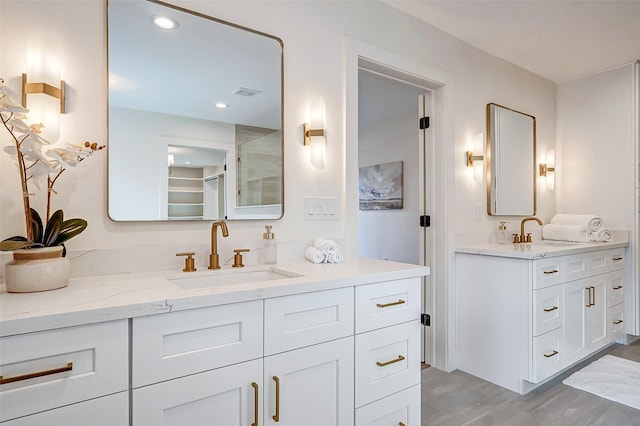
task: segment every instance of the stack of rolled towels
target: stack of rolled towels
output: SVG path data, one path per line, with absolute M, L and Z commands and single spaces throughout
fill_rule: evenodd
M 544 225 L 542 231 L 543 239 L 576 242 L 609 242 L 613 240 L 612 234 L 608 229 L 603 227 L 601 218 L 597 216 L 588 214 L 556 214 L 551 220 L 549 224 Z
M 313 245 L 309 247 L 305 250 L 305 258 L 314 264 L 327 263 L 342 263 L 344 259 L 342 252 L 340 252 L 338 245 L 335 241 L 323 237 L 319 237 L 313 240 Z

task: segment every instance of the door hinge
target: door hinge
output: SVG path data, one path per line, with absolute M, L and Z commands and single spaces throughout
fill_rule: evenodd
M 419 127 L 421 130 L 426 129 L 428 129 L 430 126 L 430 117 L 426 116 L 419 119 Z
M 422 315 L 421 313 L 421 324 L 425 326 L 430 326 L 431 324 L 430 315 L 428 314 L 423 313 Z
M 224 166 L 223 170 L 226 171 L 227 171 L 227 166 L 225 163 Z
M 420 227 L 430 227 L 431 224 L 430 215 L 421 215 L 419 219 Z

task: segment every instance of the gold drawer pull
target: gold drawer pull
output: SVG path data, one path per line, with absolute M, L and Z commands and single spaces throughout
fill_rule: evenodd
M 615 257 L 613 257 L 613 261 L 620 261 L 624 259 L 623 257 L 617 256 Z
M 254 389 L 254 417 L 255 421 L 250 425 L 252 426 L 259 426 L 259 388 L 257 383 L 253 382 L 252 381 L 251 385 Z
M 73 367 L 73 363 L 69 362 L 66 366 L 48 370 L 7 378 L 0 376 L 0 385 L 31 379 L 64 372 L 71 371 Z
M 384 308 L 392 306 L 399 305 L 406 303 L 406 301 L 401 299 L 397 300 L 399 301 L 383 304 L 377 304 L 375 305 L 379 308 Z
M 558 306 L 554 306 L 550 308 L 543 308 L 544 312 L 551 312 L 556 310 L 559 309 Z
M 406 426 L 405 423 L 401 422 L 400 421 L 398 426 Z
M 613 323 L 613 324 L 617 325 L 623 323 L 623 320 L 619 319 L 618 320 L 614 320 Z
M 273 375 L 273 379 L 275 383 L 275 413 L 272 417 L 275 422 L 279 422 L 279 418 L 280 398 L 280 381 L 278 377 Z
M 389 365 L 392 364 L 405 360 L 405 357 L 401 355 L 399 355 L 398 358 L 389 361 L 383 362 L 376 362 L 376 365 L 380 367 L 384 367 Z
M 615 286 L 611 289 L 615 290 L 619 290 L 623 288 L 623 286 L 622 285 L 619 285 Z
M 558 270 L 556 269 L 549 271 L 543 271 L 544 274 L 551 274 L 558 273 Z
M 549 358 L 554 356 L 558 354 L 559 352 L 555 350 L 552 350 L 554 351 L 550 354 L 544 354 L 543 353 L 544 357 Z

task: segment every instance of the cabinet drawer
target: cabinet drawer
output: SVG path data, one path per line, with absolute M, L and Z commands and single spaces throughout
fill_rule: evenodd
M 557 329 L 537 337 L 533 337 L 533 367 L 532 382 L 536 383 L 545 379 L 560 371 L 563 367 L 562 342 L 562 329 Z
M 624 249 L 613 249 L 589 254 L 589 259 L 590 275 L 600 274 L 623 269 L 624 265 Z
M 101 396 L 126 390 L 128 386 L 128 329 L 126 320 L 116 321 L 5 337 L 0 340 L 0 374 L 4 381 L 14 378 L 16 380 L 0 384 L 0 422 Z
M 624 301 L 624 286 L 622 282 L 622 271 L 617 271 L 612 273 L 611 273 L 606 276 L 607 298 L 607 302 L 609 307 L 616 305 Z
M 420 383 L 420 325 L 418 321 L 413 321 L 357 335 L 356 334 L 355 352 L 355 359 L 359 360 L 355 365 L 356 407 L 360 407 L 371 402 L 382 398 L 390 394 Z
M 533 332 L 534 336 L 538 336 L 558 328 L 562 326 L 563 314 L 562 316 L 563 306 L 563 289 L 561 285 L 557 285 L 538 290 L 534 290 L 534 313 Z
M 398 425 L 403 424 L 407 426 L 413 425 L 420 426 L 421 394 L 421 389 L 420 385 L 416 385 L 404 390 L 362 407 L 356 410 L 356 426 L 377 426 Z
M 262 318 L 263 306 L 262 301 L 246 302 L 137 318 L 133 318 L 132 343 L 132 383 L 134 388 L 227 365 L 262 357 Z
M 563 280 L 563 266 L 562 257 L 557 257 L 555 258 L 543 259 L 534 261 L 534 289 L 540 289 L 561 283 Z
M 356 287 L 356 334 L 420 318 L 421 306 L 421 277 L 406 279 L 359 286 Z
M 608 333 L 611 339 L 614 340 L 624 335 L 624 304 L 620 303 L 610 308 L 607 313 L 608 329 Z
M 110 395 L 87 401 L 74 404 L 32 415 L 15 419 L 3 424 L 3 426 L 37 426 L 80 425 L 103 426 L 129 426 L 129 397 L 128 392 L 121 392 L 119 393 Z
M 353 287 L 266 299 L 264 303 L 265 314 L 264 337 L 264 343 L 265 355 L 269 355 L 353 335 Z

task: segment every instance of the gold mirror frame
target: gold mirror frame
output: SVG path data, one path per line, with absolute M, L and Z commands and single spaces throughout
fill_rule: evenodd
M 536 157 L 536 117 L 495 103 L 487 103 L 486 108 L 486 151 L 485 159 L 487 194 L 487 215 L 504 216 L 528 216 L 535 215 L 537 210 Z M 515 205 L 499 209 L 498 200 L 502 195 L 501 188 L 507 197 L 512 197 Z M 516 201 L 527 203 L 527 199 L 531 200 L 531 207 L 528 211 L 526 205 L 521 211 Z M 509 120 L 500 129 L 496 129 L 495 125 L 501 119 Z M 503 113 L 504 117 L 496 120 L 494 116 L 496 112 Z M 516 197 L 531 190 L 527 197 Z M 506 149 L 496 152 L 497 145 Z M 526 170 L 526 164 L 530 164 L 531 170 Z M 519 147 L 513 144 L 524 141 Z M 520 130 L 518 134 L 514 136 L 514 130 Z M 532 155 L 530 159 L 524 158 L 528 154 Z M 508 138 L 501 141 L 501 136 Z M 518 181 L 520 186 L 514 186 Z

